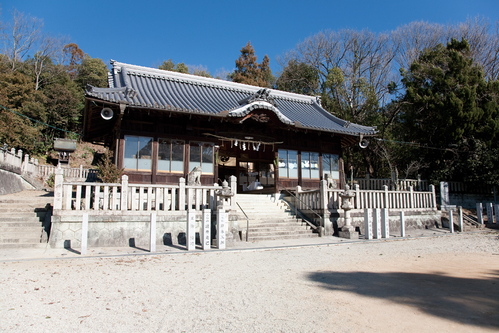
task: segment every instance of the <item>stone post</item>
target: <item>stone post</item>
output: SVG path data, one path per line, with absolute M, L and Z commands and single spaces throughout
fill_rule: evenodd
M 322 224 L 323 229 L 321 229 L 321 237 L 324 234 L 328 235 L 332 234 L 330 223 L 326 223 L 327 219 L 328 203 L 327 181 L 325 180 L 321 180 L 320 183 L 320 208 L 321 212 Z
M 81 255 L 85 255 L 87 253 L 88 237 L 88 213 L 84 213 L 82 219 L 82 224 L 81 231 L 82 233 L 81 238 Z
M 449 211 L 449 227 L 450 233 L 454 233 L 454 228 L 453 215 L 453 211 L 451 208 Z
M 202 246 L 203 250 L 207 250 L 211 248 L 211 209 L 205 209 L 203 210 L 202 223 Z
M 195 222 L 196 213 L 193 209 L 188 209 L 187 214 L 187 218 L 186 239 L 186 246 L 188 251 L 192 251 L 195 250 L 195 242 L 196 236 L 195 231 L 196 233 Z
M 450 204 L 449 199 L 449 187 L 448 182 L 440 182 L 440 190 L 441 206 L 441 210 L 447 210 L 447 206 L 451 205 Z
M 54 186 L 54 210 L 61 210 L 62 208 L 63 196 L 63 180 L 64 182 L 63 170 L 59 168 L 58 167 L 55 171 Z
M 488 219 L 487 224 L 492 224 L 494 223 L 493 210 L 493 203 L 487 203 L 486 206 L 486 211 L 487 217 Z
M 18 160 L 17 158 L 18 163 L 18 167 L 22 168 L 23 156 L 23 151 L 20 149 L 19 149 L 17 154 Z
M 354 185 L 355 197 L 355 204 L 353 208 L 354 209 L 361 209 L 360 198 L 360 186 L 357 184 Z
M 458 208 L 458 219 L 459 227 L 459 231 L 461 232 L 465 231 L 462 229 L 464 229 L 463 222 L 463 215 L 462 208 L 460 205 Z
M 230 187 L 233 194 L 233 195 L 231 198 L 231 203 L 230 208 L 232 211 L 236 211 L 237 209 L 236 205 L 237 191 L 237 177 L 233 175 L 231 176 L 230 177 Z
M 186 190 L 185 185 L 185 178 L 181 177 L 179 180 L 179 194 L 178 201 L 179 211 L 185 211 L 186 202 L 185 199 Z
M 127 175 L 123 175 L 121 181 L 121 196 L 120 201 L 121 199 L 121 211 L 127 211 L 128 209 L 128 177 Z
M 26 154 L 24 156 L 24 162 L 22 164 L 22 173 L 28 172 L 29 162 L 29 156 L 30 155 Z
M 477 219 L 479 224 L 484 224 L 483 217 L 483 208 L 482 203 L 477 203 L 476 205 L 477 215 Z
M 381 219 L 382 223 L 381 226 L 381 234 L 382 238 L 389 238 L 390 229 L 389 224 L 389 210 L 385 208 L 383 209 L 381 209 Z
M 226 232 L 227 214 L 224 209 L 222 205 L 217 208 L 217 248 L 220 249 L 225 249 L 226 245 Z
M 365 209 L 364 212 L 364 221 L 365 235 L 365 239 L 373 239 L 373 210 L 371 209 Z
M 495 207 L 495 214 L 496 224 L 499 224 L 499 204 L 497 204 L 493 207 Z
M 400 214 L 400 223 L 401 233 L 401 237 L 405 237 L 406 236 L 405 227 L 405 218 L 404 211 L 401 211 Z
M 415 208 L 414 197 L 414 193 L 413 186 L 409 186 L 410 194 L 409 200 L 410 200 L 409 204 L 409 208 Z
M 152 212 L 150 216 L 150 240 L 149 245 L 150 243 L 149 250 L 151 252 L 155 252 L 156 250 L 156 230 L 157 214 L 156 212 Z
M 380 239 L 381 237 L 381 209 L 377 208 L 375 210 L 374 208 L 373 219 L 373 238 L 376 239 Z
M 436 199 L 435 186 L 431 184 L 430 186 L 429 184 L 429 191 L 432 192 L 432 203 L 433 207 L 431 208 L 437 208 Z
M 383 207 L 387 208 L 391 208 L 390 202 L 389 198 L 388 187 L 387 185 L 383 185 L 384 196 L 385 206 Z

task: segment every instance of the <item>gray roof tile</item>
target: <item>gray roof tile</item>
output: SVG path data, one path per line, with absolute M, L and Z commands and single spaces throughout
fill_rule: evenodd
M 229 113 L 228 116 L 246 113 L 259 106 L 275 113 L 279 119 L 285 123 L 299 127 L 350 135 L 375 135 L 375 128 L 352 124 L 334 116 L 322 108 L 317 102 L 315 97 L 296 94 L 271 89 L 267 91 L 271 100 L 277 107 L 257 101 L 241 106 L 238 102 L 250 98 L 263 88 L 215 79 L 132 65 L 111 61 L 113 68 L 113 72 L 109 77 L 109 88 L 103 88 L 89 87 L 86 92 L 87 96 L 115 103 L 123 102 L 127 103 L 132 107 L 142 107 L 197 114 L 216 115 L 224 111 L 231 111 L 238 110 L 238 112 Z

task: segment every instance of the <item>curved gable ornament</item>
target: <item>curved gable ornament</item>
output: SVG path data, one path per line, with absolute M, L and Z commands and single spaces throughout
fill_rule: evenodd
M 243 106 L 235 109 L 229 112 L 227 116 L 230 117 L 240 118 L 248 116 L 253 110 L 261 109 L 265 110 L 269 110 L 273 112 L 278 118 L 281 122 L 290 125 L 295 125 L 295 122 L 291 121 L 289 118 L 284 115 L 273 105 L 265 101 L 255 101 Z M 265 122 L 264 120 L 260 122 Z

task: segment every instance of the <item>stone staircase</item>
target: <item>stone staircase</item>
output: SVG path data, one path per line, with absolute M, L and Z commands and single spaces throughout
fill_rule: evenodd
M 318 237 L 319 233 L 313 233 L 311 227 L 301 219 L 296 217 L 287 204 L 280 200 L 274 200 L 271 195 L 261 194 L 238 194 L 236 201 L 248 216 L 249 220 L 248 241 L 257 241 L 283 239 L 299 238 Z M 245 216 L 238 206 L 238 213 L 241 217 L 240 222 L 241 226 L 246 219 Z
M 26 190 L 17 193 L 0 196 L 0 249 L 11 248 L 22 248 L 45 247 L 48 239 L 48 236 L 44 226 L 44 223 L 47 212 L 53 202 L 53 193 L 44 191 L 34 191 Z

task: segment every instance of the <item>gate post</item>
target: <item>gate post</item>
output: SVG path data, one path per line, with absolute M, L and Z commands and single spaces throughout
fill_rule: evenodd
M 364 212 L 364 219 L 365 235 L 365 239 L 373 239 L 373 210 L 371 209 L 365 209 Z
M 188 209 L 187 214 L 187 218 L 186 239 L 186 246 L 188 251 L 192 251 L 195 250 L 195 241 L 196 237 L 195 230 L 196 232 L 195 225 L 195 219 L 196 213 L 193 209 Z
M 203 210 L 202 223 L 202 246 L 203 250 L 207 250 L 211 248 L 211 209 L 205 209 Z
M 223 204 L 222 206 L 218 206 L 217 213 L 217 248 L 220 249 L 225 249 L 226 245 L 226 230 L 227 214 L 224 209 Z

